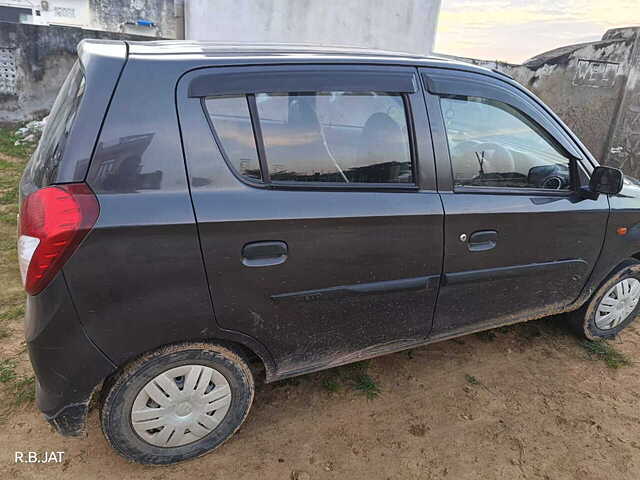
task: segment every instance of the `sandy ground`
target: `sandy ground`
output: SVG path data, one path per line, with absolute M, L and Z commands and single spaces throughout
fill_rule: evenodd
M 209 479 L 522 479 L 640 479 L 640 363 L 618 369 L 608 368 L 603 361 L 590 360 L 576 339 L 564 328 L 560 317 L 467 337 L 372 360 L 368 370 L 383 392 L 372 401 L 346 387 L 334 394 L 322 387 L 326 373 L 308 375 L 297 380 L 258 386 L 252 412 L 237 434 L 217 451 L 199 459 L 169 467 L 145 467 L 129 463 L 110 449 L 102 436 L 95 411 L 91 414 L 87 439 L 66 439 L 54 433 L 32 405 L 19 407 L 0 428 L 0 479 L 159 479 L 186 478 Z M 15 451 L 64 451 L 63 464 L 15 464 Z M 630 328 L 613 343 L 634 360 L 640 358 L 640 324 Z M 18 353 L 23 347 L 18 341 L 2 348 L 2 353 Z

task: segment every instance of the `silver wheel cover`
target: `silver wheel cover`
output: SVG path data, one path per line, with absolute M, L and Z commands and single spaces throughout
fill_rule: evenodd
M 138 436 L 151 445 L 162 447 L 176 447 L 188 444 L 201 439 L 213 431 L 221 422 L 230 408 L 232 395 L 228 381 L 221 373 L 214 369 L 203 365 L 184 365 L 166 371 L 157 376 L 145 385 L 135 398 L 130 415 L 131 425 Z
M 625 321 L 637 305 L 640 298 L 640 281 L 634 278 L 627 278 L 619 282 L 608 291 L 601 301 L 595 314 L 595 324 L 601 330 L 609 330 L 615 328 Z

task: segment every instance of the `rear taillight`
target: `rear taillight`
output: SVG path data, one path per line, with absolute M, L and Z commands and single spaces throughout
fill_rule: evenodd
M 28 294 L 34 295 L 40 292 L 62 267 L 86 234 L 96 222 L 99 212 L 99 205 L 95 196 L 86 184 L 79 183 L 47 187 L 36 191 L 26 197 L 21 207 L 19 226 L 18 251 L 20 269 L 24 287 Z

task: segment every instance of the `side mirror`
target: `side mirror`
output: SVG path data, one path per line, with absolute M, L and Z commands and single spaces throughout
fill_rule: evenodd
M 617 194 L 623 189 L 623 174 L 621 170 L 616 168 L 604 166 L 597 166 L 592 172 L 588 187 L 580 189 L 586 198 L 595 199 L 597 198 L 598 194 Z
M 589 186 L 592 191 L 604 194 L 617 194 L 623 189 L 623 174 L 621 170 L 616 168 L 603 166 L 597 166 L 592 173 Z

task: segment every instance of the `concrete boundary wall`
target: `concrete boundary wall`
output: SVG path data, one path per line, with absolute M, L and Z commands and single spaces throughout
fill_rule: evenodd
M 148 37 L 144 37 L 64 26 L 46 26 L 0 22 L 0 122 L 13 122 L 31 120 L 45 116 L 51 107 L 59 89 L 77 57 L 76 50 L 78 43 L 84 38 L 148 40 Z

